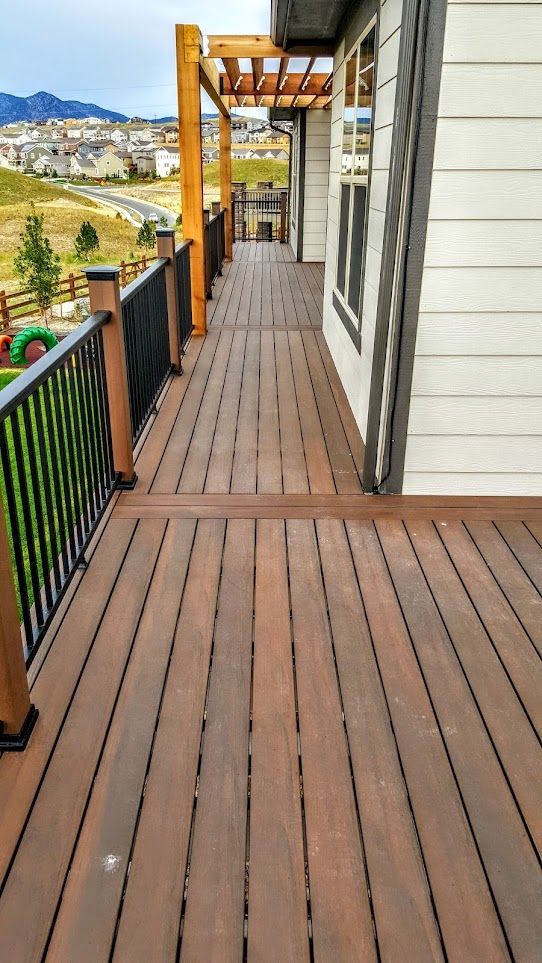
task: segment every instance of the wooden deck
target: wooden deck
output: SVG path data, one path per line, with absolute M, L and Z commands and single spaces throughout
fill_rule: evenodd
M 289 250 L 273 244 L 245 245 L 215 288 L 209 335 L 189 345 L 183 377 L 172 380 L 138 455 L 138 487 L 118 497 L 30 672 L 40 717 L 27 751 L 0 758 L 0 961 L 39 961 L 302 961 L 485 961 L 541 959 L 541 798 L 542 504 L 534 499 L 427 499 L 363 496 L 360 482 L 363 448 L 319 327 L 322 268 L 284 261 Z

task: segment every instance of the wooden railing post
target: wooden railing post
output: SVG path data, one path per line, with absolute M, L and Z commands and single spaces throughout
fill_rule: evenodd
M 171 362 L 174 373 L 178 374 L 182 373 L 180 344 L 179 337 L 179 315 L 180 307 L 178 303 L 175 252 L 175 229 L 161 228 L 156 230 L 157 242 L 157 252 L 159 258 L 167 258 L 168 262 L 165 269 L 170 355 Z
M 0 497 L 0 584 L 1 588 L 0 611 L 0 750 L 18 751 L 25 748 L 39 713 L 30 701 L 26 669 L 23 652 L 21 633 L 6 522 L 3 503 Z
M 2 323 L 2 327 L 7 327 L 10 323 L 10 316 L 5 289 L 0 292 L 0 318 Z
M 99 266 L 86 269 L 90 301 L 90 309 L 93 314 L 101 309 L 111 313 L 111 320 L 103 327 L 103 340 L 113 453 L 114 470 L 119 474 L 119 487 L 125 489 L 134 488 L 137 478 L 134 468 L 131 419 L 125 349 L 119 281 L 120 267 Z
M 280 194 L 280 242 L 285 244 L 286 240 L 287 207 L 287 192 L 283 190 Z

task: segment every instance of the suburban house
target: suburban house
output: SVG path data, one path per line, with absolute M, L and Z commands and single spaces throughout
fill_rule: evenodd
M 365 488 L 386 492 L 538 495 L 542 493 L 542 352 L 540 240 L 542 214 L 534 200 L 540 193 L 540 119 L 534 79 L 539 77 L 541 4 L 436 2 L 411 5 L 399 0 L 327 4 L 326 31 L 333 53 L 333 72 L 326 109 L 271 108 L 271 117 L 294 119 L 294 193 L 290 207 L 291 242 L 300 261 L 325 260 L 324 333 L 366 446 Z M 321 25 L 308 4 L 276 0 L 276 42 L 316 44 L 322 38 Z M 524 16 L 520 30 L 512 29 L 514 10 Z
M 182 240 L 173 227 L 156 229 L 156 258 L 110 267 L 100 263 L 62 281 L 65 291 L 87 290 L 91 316 L 0 392 L 0 961 L 69 963 L 230 961 L 234 963 L 533 963 L 540 960 L 542 887 L 542 450 L 541 173 L 542 3 L 453 0 L 271 0 L 269 35 L 208 35 L 183 22 L 164 41 L 175 45 L 180 147 L 154 151 L 180 170 Z M 292 138 L 289 187 L 232 182 L 232 136 L 237 111 L 268 108 L 272 124 Z M 202 91 L 218 113 L 220 201 L 208 206 L 202 168 Z M 96 165 L 113 153 L 71 159 L 81 172 Z M 0 293 L 0 324 L 11 325 L 9 294 Z
M 122 178 L 126 176 L 123 160 L 115 153 L 106 149 L 102 154 L 93 157 L 92 159 L 99 177 L 104 177 Z
M 156 172 L 159 177 L 166 177 L 176 170 L 180 169 L 180 156 L 178 146 L 168 145 L 162 145 L 154 152 L 155 168 Z

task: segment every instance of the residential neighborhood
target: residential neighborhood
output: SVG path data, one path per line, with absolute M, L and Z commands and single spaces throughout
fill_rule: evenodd
M 162 125 L 140 124 L 112 125 L 90 118 L 86 121 L 52 121 L 46 124 L 13 124 L 0 128 L 0 166 L 41 177 L 57 177 L 78 180 L 124 180 L 131 176 L 167 177 L 180 170 L 179 127 L 173 124 Z M 258 118 L 240 116 L 232 119 L 232 158 L 237 159 L 266 159 L 285 160 L 289 159 L 290 137 L 288 133 L 272 128 L 269 123 Z M 219 159 L 218 118 L 202 118 L 202 159 L 205 164 Z

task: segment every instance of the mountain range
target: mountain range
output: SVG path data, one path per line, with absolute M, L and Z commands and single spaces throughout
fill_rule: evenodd
M 93 117 L 118 123 L 127 122 L 130 118 L 123 114 L 94 104 L 68 100 L 63 100 L 45 91 L 40 91 L 28 97 L 20 97 L 0 92 L 0 126 L 11 123 L 26 121 L 46 121 L 50 119 L 82 119 Z M 153 118 L 153 123 L 167 123 L 177 121 L 176 117 Z

